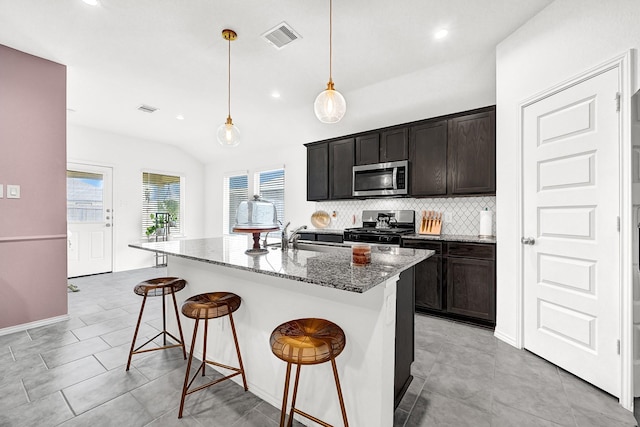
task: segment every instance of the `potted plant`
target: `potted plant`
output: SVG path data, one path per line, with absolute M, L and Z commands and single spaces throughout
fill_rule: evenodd
M 155 234 L 159 236 L 163 236 L 165 232 L 165 216 L 161 215 L 150 214 L 150 218 L 154 221 L 154 224 L 148 227 L 145 232 L 148 238 L 152 235 Z

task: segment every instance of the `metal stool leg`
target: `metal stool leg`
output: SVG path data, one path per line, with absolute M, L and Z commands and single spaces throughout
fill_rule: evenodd
M 229 317 L 233 335 L 234 343 L 236 348 L 239 365 L 241 372 L 244 387 L 245 391 L 248 391 L 248 387 L 243 364 L 241 355 L 238 341 L 234 322 L 231 310 L 229 310 Z
M 281 413 L 280 423 L 280 427 L 285 427 L 285 421 L 286 411 L 288 396 L 288 392 L 290 380 L 291 367 L 291 363 L 288 362 L 287 365 L 285 382 L 284 391 L 283 401 Z
M 333 370 L 338 396 L 342 414 L 343 419 L 345 427 L 348 427 L 348 423 L 345 406 L 344 404 L 343 397 L 339 380 L 338 373 L 334 357 L 332 354 L 331 358 L 331 362 Z
M 178 328 L 180 337 L 180 341 L 182 345 L 183 357 L 186 361 L 187 355 L 186 357 L 186 352 L 183 333 L 182 331 L 180 319 L 180 315 L 178 310 L 176 298 L 175 293 L 175 289 L 173 289 L 172 295 L 173 299 L 173 303 L 175 311 Z
M 145 292 L 142 303 L 135 330 L 129 354 L 126 370 L 127 372 L 130 368 L 130 366 L 133 354 L 135 348 L 135 344 L 139 330 L 140 325 L 147 297 L 147 293 Z
M 289 417 L 288 426 L 288 427 L 292 427 L 293 418 L 295 411 L 295 404 L 297 396 L 298 387 L 300 374 L 301 366 L 302 365 L 298 364 L 296 366 L 296 375 L 294 385 L 291 408 Z
M 191 346 L 188 362 L 186 370 L 185 379 L 182 392 L 179 414 L 178 418 L 182 418 L 185 400 L 189 383 L 189 377 L 193 356 L 197 335 L 199 320 L 199 318 L 195 318 L 195 323 Z
M 204 324 L 204 330 L 203 351 L 203 355 L 202 360 L 203 364 L 202 369 L 202 375 L 204 378 L 205 374 L 205 371 L 207 363 L 207 358 L 206 354 L 207 350 L 208 325 L 208 319 L 205 319 Z

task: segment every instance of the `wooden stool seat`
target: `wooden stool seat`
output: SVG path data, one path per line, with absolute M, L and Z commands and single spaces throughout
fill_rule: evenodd
M 287 322 L 278 326 L 271 335 L 270 342 L 272 351 L 276 357 L 284 361 L 296 364 L 309 365 L 323 363 L 340 354 L 344 349 L 346 342 L 343 330 L 335 324 L 327 320 L 315 318 L 311 319 L 300 319 Z
M 181 310 L 185 316 L 194 319 L 211 319 L 226 316 L 231 312 L 235 312 L 241 305 L 241 299 L 238 295 L 228 292 L 214 292 L 212 293 L 201 294 L 188 298 L 183 304 Z
M 179 291 L 185 288 L 187 282 L 183 279 L 175 277 L 163 277 L 146 280 L 138 284 L 134 287 L 134 291 L 137 295 L 144 296 L 146 295 L 151 297 L 168 295 Z
M 275 356 L 287 363 L 283 402 L 281 412 L 280 427 L 285 427 L 286 410 L 292 363 L 297 366 L 290 413 L 286 426 L 291 427 L 294 413 L 301 415 L 325 427 L 331 427 L 328 423 L 300 410 L 295 407 L 300 374 L 301 366 L 318 364 L 331 361 L 340 406 L 345 427 L 349 427 L 338 375 L 335 359 L 344 349 L 346 344 L 346 338 L 343 330 L 333 322 L 324 319 L 312 318 L 304 318 L 286 322 L 276 327 L 270 337 L 271 350 Z
M 143 297 L 143 299 L 134 334 L 127 362 L 126 371 L 130 370 L 130 365 L 134 354 L 167 349 L 181 346 L 184 359 L 186 359 L 186 353 L 175 293 L 185 288 L 186 284 L 186 280 L 176 277 L 160 277 L 141 282 L 134 287 L 134 293 Z M 135 344 L 139 330 L 147 298 L 148 297 L 162 296 L 162 310 L 163 330 L 150 339 L 136 348 Z M 166 306 L 164 296 L 172 295 L 180 339 L 179 339 L 166 330 Z M 163 336 L 163 346 L 141 350 L 145 346 L 161 335 Z M 171 337 L 177 343 L 168 345 L 167 336 Z
M 192 296 L 183 303 L 181 310 L 184 315 L 195 320 L 192 342 L 184 381 L 178 418 L 182 418 L 185 400 L 187 395 L 206 388 L 238 375 L 242 376 L 245 391 L 249 390 L 247 383 L 242 360 L 232 313 L 239 309 L 242 299 L 237 295 L 230 292 L 213 292 Z M 238 360 L 239 368 L 230 366 L 213 361 L 207 360 L 207 350 L 208 320 L 225 316 L 229 316 L 230 323 Z M 194 388 L 190 388 L 195 379 L 201 371 L 204 378 L 207 364 L 214 365 L 234 372 L 231 374 Z M 191 379 L 189 378 L 198 329 L 200 320 L 204 320 L 203 350 L 202 363 Z

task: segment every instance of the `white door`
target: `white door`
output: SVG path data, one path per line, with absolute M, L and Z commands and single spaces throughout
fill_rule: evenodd
M 113 218 L 112 199 L 112 175 L 111 168 L 90 165 L 68 164 L 67 169 L 67 210 L 68 244 L 68 276 L 73 277 L 108 272 L 112 272 L 112 242 L 113 238 L 112 229 Z
M 524 317 L 524 347 L 615 396 L 620 396 L 620 358 L 618 351 L 620 313 L 619 194 L 619 172 L 618 163 L 619 131 L 616 95 L 619 90 L 618 68 L 603 72 L 525 107 L 523 114 L 523 171 Z

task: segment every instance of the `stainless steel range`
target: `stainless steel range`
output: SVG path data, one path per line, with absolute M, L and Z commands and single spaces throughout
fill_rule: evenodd
M 390 246 L 400 246 L 401 235 L 415 233 L 415 212 L 412 210 L 365 210 L 362 215 L 363 227 L 357 228 L 349 228 L 344 231 L 344 243 L 363 243 L 378 244 Z

